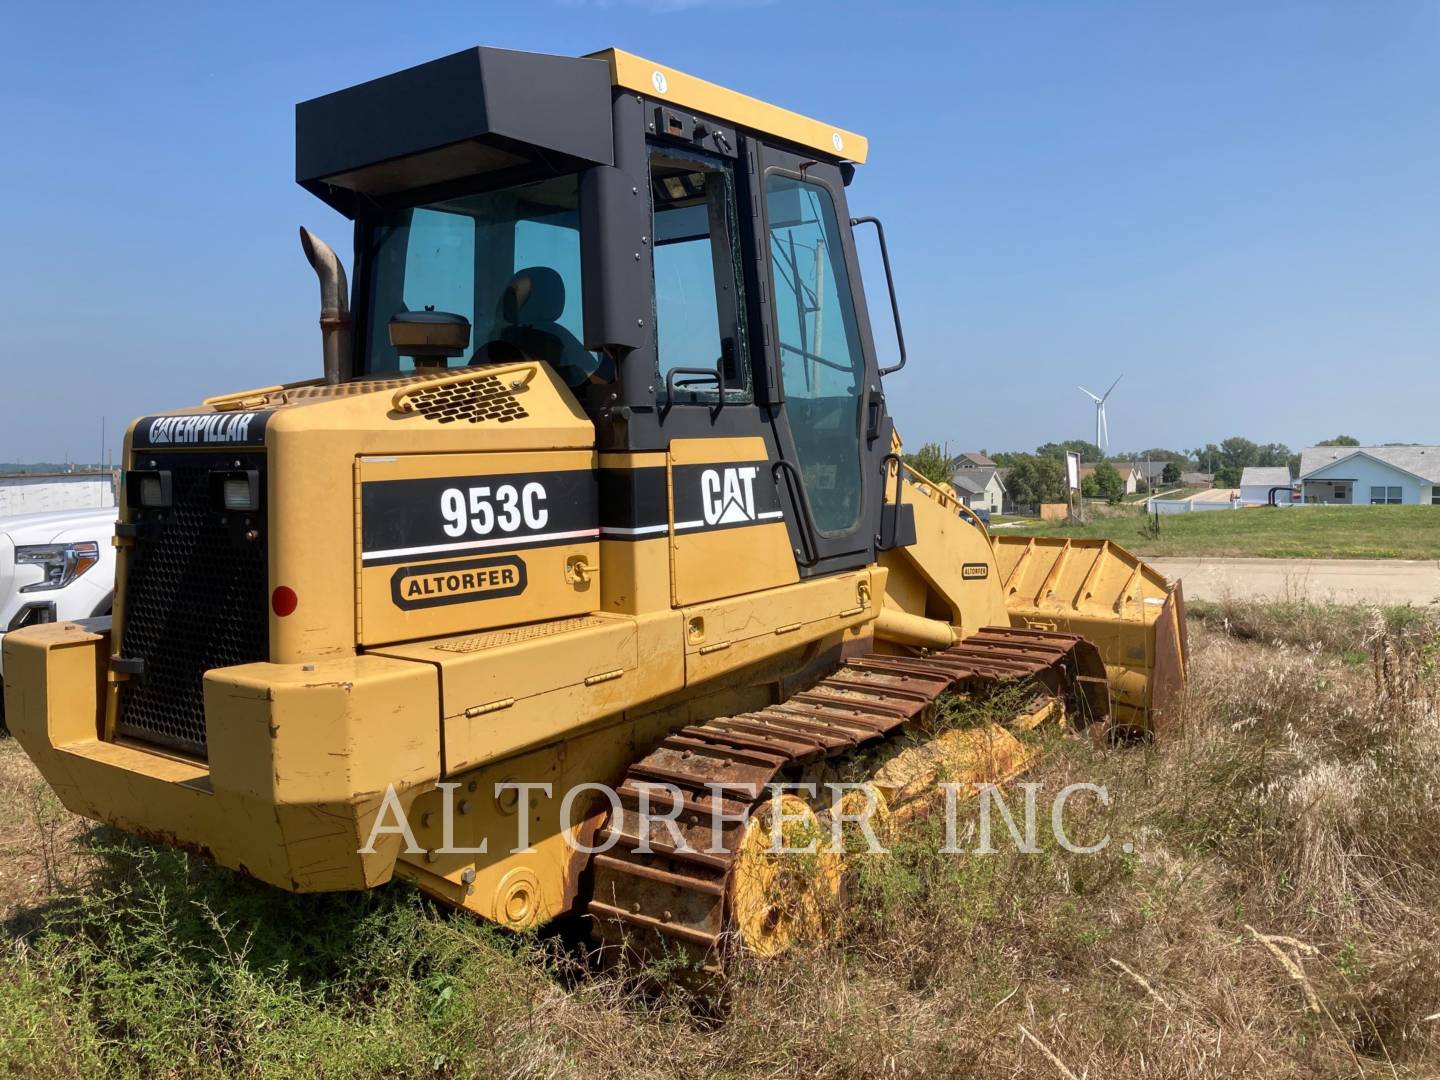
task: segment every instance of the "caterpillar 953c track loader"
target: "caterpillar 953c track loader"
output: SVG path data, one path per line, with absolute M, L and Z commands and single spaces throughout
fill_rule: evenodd
M 587 911 L 603 940 L 679 946 L 714 964 L 720 939 L 763 954 L 819 931 L 818 903 L 839 889 L 836 863 L 810 859 L 810 875 L 780 873 L 764 838 L 772 821 L 824 823 L 832 805 L 760 787 L 778 780 L 861 774 L 865 800 L 899 821 L 932 801 L 939 778 L 1001 781 L 1023 768 L 1039 721 L 1145 732 L 1161 726 L 1186 673 L 1180 599 L 1155 572 L 1106 542 L 995 540 L 967 509 L 902 466 L 884 389 L 905 363 L 877 358 L 853 235 L 875 219 L 851 217 L 846 190 L 867 153 L 866 139 L 619 51 L 569 58 L 476 48 L 298 105 L 297 182 L 354 222 L 353 296 L 335 253 L 301 230 L 322 290 L 323 378 L 222 394 L 179 412 L 140 418 L 127 431 L 114 621 L 38 625 L 4 639 L 9 726 L 69 809 L 297 891 L 368 889 L 400 876 L 444 901 L 513 928 Z M 936 699 L 992 696 L 996 686 L 1020 687 L 1013 721 L 946 728 Z M 674 823 L 641 827 L 640 802 Z

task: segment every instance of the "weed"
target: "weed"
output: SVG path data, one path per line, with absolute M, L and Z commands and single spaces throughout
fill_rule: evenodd
M 0 1073 L 39 1076 L 258 1076 L 1003 1075 L 1084 1075 L 1113 1077 L 1436 1076 L 1440 1064 L 1440 852 L 1433 811 L 1440 786 L 1440 700 L 1435 623 L 1427 614 L 1327 607 L 1196 606 L 1191 683 L 1182 730 L 1166 741 L 1114 750 L 1082 738 L 1056 739 L 1026 780 L 1039 784 L 1039 806 L 1070 783 L 1102 784 L 1111 801 L 1076 796 L 1067 806 L 1065 828 L 1079 842 L 1111 839 L 1093 856 L 1063 850 L 1043 821 L 1035 854 L 1021 854 L 997 826 L 992 854 L 944 855 L 944 815 L 921 816 L 880 854 L 857 855 L 849 870 L 849 910 L 825 945 L 738 964 L 722 1017 L 698 1015 L 683 994 L 646 995 L 624 975 L 596 970 L 552 936 L 503 934 L 396 885 L 360 895 L 292 896 L 172 851 L 155 849 L 103 829 L 77 835 L 72 822 L 37 818 L 28 828 L 55 838 L 37 894 L 25 893 L 0 956 Z M 968 726 L 992 719 L 974 703 L 939 720 Z M 1004 795 L 1016 811 L 1024 796 L 1013 788 Z

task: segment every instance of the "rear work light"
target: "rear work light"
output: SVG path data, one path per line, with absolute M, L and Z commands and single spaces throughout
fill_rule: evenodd
M 133 508 L 144 508 L 148 509 L 167 508 L 173 505 L 172 484 L 172 474 L 167 470 L 131 470 L 125 474 L 124 483 L 128 505 Z
M 238 470 L 216 475 L 219 482 L 219 504 L 224 510 L 232 512 L 253 512 L 260 509 L 260 486 L 258 470 Z

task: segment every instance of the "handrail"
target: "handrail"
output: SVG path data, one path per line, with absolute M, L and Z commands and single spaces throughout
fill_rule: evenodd
M 881 254 L 883 267 L 885 271 L 899 356 L 898 363 L 878 370 L 878 374 L 884 376 L 900 371 L 906 365 L 906 350 L 896 294 L 883 227 L 878 218 L 871 216 L 864 216 L 850 219 L 852 229 L 861 224 L 872 224 L 875 228 Z
M 714 381 L 717 388 L 717 397 L 714 408 L 716 417 L 726 405 L 725 396 L 727 388 L 722 370 L 718 365 L 714 369 L 695 367 L 675 367 L 668 370 L 665 382 L 666 400 L 661 412 L 667 414 L 675 404 L 710 406 L 709 401 L 676 402 L 676 375 L 698 376 L 705 381 Z
M 912 489 L 918 489 L 925 495 L 945 508 L 950 510 L 963 519 L 968 518 L 971 524 L 978 528 L 987 539 L 993 543 L 993 539 L 984 523 L 972 509 L 959 500 L 942 491 L 936 484 L 913 467 L 903 461 L 899 462 L 900 467 L 910 474 L 910 485 Z
M 803 479 L 799 471 L 793 463 L 782 459 L 774 461 L 771 465 L 772 482 L 779 488 L 778 473 L 783 471 L 787 477 L 786 484 L 792 502 L 800 511 L 802 527 L 800 531 L 803 551 L 797 551 L 798 560 L 803 567 L 812 567 L 819 562 L 818 532 L 803 484 Z
M 876 551 L 892 550 L 898 546 L 895 542 L 899 529 L 900 513 L 903 506 L 903 487 L 905 472 L 898 467 L 895 471 L 895 488 L 893 524 L 889 538 L 876 534 Z M 882 485 L 889 475 L 892 460 L 896 465 L 904 465 L 899 453 L 893 452 L 882 457 Z

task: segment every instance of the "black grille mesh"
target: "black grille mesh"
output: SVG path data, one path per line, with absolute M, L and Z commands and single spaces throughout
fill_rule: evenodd
M 487 375 L 436 387 L 415 390 L 407 393 L 406 404 L 426 418 L 443 424 L 463 420 L 475 424 L 491 420 L 503 423 L 525 418 L 529 415 L 510 390 L 496 377 Z
M 209 669 L 268 660 L 267 561 L 264 512 L 248 515 L 260 539 L 246 543 L 233 515 L 229 524 L 213 506 L 211 471 L 233 466 L 233 455 L 220 460 L 187 458 L 184 463 L 157 461 L 172 472 L 173 507 L 167 511 L 143 511 L 147 521 L 130 549 L 123 598 L 120 651 L 123 658 L 143 660 L 144 671 L 121 684 L 117 733 L 202 756 L 206 750 L 202 675 Z M 250 458 L 243 463 L 245 468 L 263 468 L 263 459 Z

